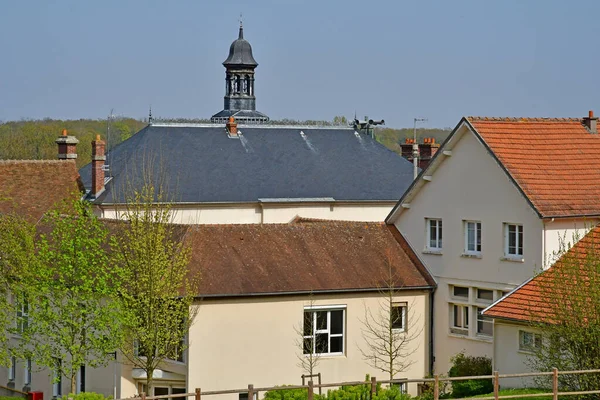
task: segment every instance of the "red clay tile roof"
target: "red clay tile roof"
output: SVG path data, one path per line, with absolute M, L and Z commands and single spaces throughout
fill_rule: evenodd
M 468 121 L 491 150 L 538 212 L 541 217 L 560 217 L 567 216 L 600 215 L 600 135 L 590 133 L 584 125 L 582 119 L 512 118 L 496 118 L 466 117 Z
M 199 269 L 201 273 L 200 296 L 229 296 L 291 293 L 296 292 L 351 291 L 373 290 L 383 285 L 383 278 L 388 272 L 388 253 L 391 258 L 398 287 L 412 288 L 435 287 L 435 282 L 395 227 L 379 223 L 323 221 L 295 222 L 287 224 L 219 225 L 198 225 L 190 227 L 186 235 L 192 246 L 191 268 Z
M 491 317 L 526 322 L 551 322 L 553 315 L 557 312 L 564 312 L 564 310 L 554 306 L 560 298 L 562 303 L 586 305 L 585 286 L 591 282 L 598 282 L 600 278 L 600 272 L 597 265 L 600 258 L 600 225 L 594 228 L 557 261 L 551 268 L 542 272 L 485 310 L 483 314 Z M 577 268 L 578 272 L 574 273 L 573 267 Z M 591 259 L 591 264 L 587 262 Z
M 16 213 L 34 222 L 40 219 L 40 217 L 54 205 L 74 193 L 79 193 L 83 187 L 74 160 L 0 160 L 0 213 Z

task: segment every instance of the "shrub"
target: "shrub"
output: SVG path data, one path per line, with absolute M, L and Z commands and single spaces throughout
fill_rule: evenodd
M 492 366 L 491 359 L 487 357 L 475 357 L 465 355 L 463 351 L 451 358 L 452 366 L 447 374 L 451 377 L 490 375 L 492 374 Z M 493 391 L 493 384 L 492 379 L 473 379 L 475 380 L 457 381 L 452 381 L 452 397 L 459 398 L 472 396 L 489 393 Z
M 265 393 L 264 400 L 307 400 L 308 396 L 308 392 L 307 389 L 286 389 L 285 386 L 281 386 L 281 389 L 272 390 Z M 316 393 L 314 395 L 314 400 L 324 400 L 324 396 L 321 396 Z
M 76 400 L 111 400 L 114 398 L 111 396 L 106 397 L 102 394 L 93 392 L 81 392 L 83 393 L 75 394 L 70 394 L 66 396 L 61 397 L 65 400 L 69 399 Z

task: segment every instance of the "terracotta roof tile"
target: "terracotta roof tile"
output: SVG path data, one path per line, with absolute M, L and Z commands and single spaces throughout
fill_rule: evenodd
M 213 225 L 190 226 L 186 236 L 192 247 L 191 267 L 202 272 L 200 296 L 230 296 L 302 292 L 375 290 L 383 284 L 383 278 L 388 270 L 388 253 L 391 258 L 395 276 L 399 287 L 409 288 L 435 287 L 435 282 L 395 227 L 379 223 L 322 221 L 313 220 L 308 223 L 298 221 L 287 224 Z
M 596 260 L 600 258 L 600 225 L 594 228 L 566 253 L 549 269 L 539 274 L 484 311 L 484 315 L 496 318 L 500 318 L 526 322 L 551 322 L 554 311 L 553 305 L 559 297 L 565 302 L 581 300 L 585 299 L 585 283 L 572 281 L 574 277 L 581 277 L 589 282 L 589 274 L 590 268 L 586 268 L 587 264 L 587 257 Z M 581 272 L 576 275 L 570 272 L 562 273 L 573 266 L 579 268 Z M 600 274 L 595 261 L 593 270 L 596 274 Z M 600 275 L 593 277 L 593 282 L 598 282 Z M 551 296 L 547 288 L 553 288 L 554 295 Z
M 47 211 L 58 202 L 75 193 L 79 193 L 83 187 L 74 160 L 0 160 L 0 213 L 16 213 L 34 222 L 38 220 Z
M 505 168 L 542 217 L 600 215 L 600 134 L 591 134 L 584 125 L 582 119 L 566 118 L 506 118 L 468 117 L 467 119 Z

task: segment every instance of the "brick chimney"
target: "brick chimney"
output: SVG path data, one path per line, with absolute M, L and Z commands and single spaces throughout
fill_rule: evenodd
M 101 140 L 100 135 L 97 135 L 95 140 L 92 143 L 92 183 L 91 192 L 90 192 L 93 197 L 97 197 L 100 193 L 104 191 L 104 187 L 105 175 L 103 167 L 104 167 L 104 161 L 106 160 L 105 153 L 105 142 Z
M 66 128 L 64 129 L 61 136 L 54 141 L 58 144 L 58 159 L 77 159 L 76 145 L 80 142 L 73 136 L 68 136 Z
M 596 134 L 598 133 L 597 128 L 597 123 L 598 117 L 594 117 L 594 114 L 592 110 L 590 110 L 588 116 L 583 118 L 584 125 L 586 126 L 591 133 Z
M 424 169 L 426 168 L 431 160 L 438 150 L 441 144 L 435 142 L 435 138 L 424 138 L 422 143 L 418 145 L 419 149 L 419 155 L 418 164 L 419 168 Z M 412 147 L 414 143 L 414 139 L 407 138 L 404 143 L 400 144 L 401 148 L 401 156 L 412 162 L 413 160 L 412 151 Z
M 238 137 L 237 123 L 235 121 L 234 117 L 230 115 L 229 120 L 226 124 L 226 129 L 230 137 Z

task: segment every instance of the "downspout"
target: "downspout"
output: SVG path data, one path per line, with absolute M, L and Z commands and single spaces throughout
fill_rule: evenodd
M 432 288 L 430 295 L 430 313 L 429 311 L 430 319 L 430 327 L 429 338 L 430 336 L 429 345 L 429 375 L 433 377 L 435 357 L 434 352 L 434 298 L 435 288 Z

